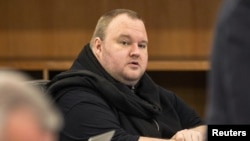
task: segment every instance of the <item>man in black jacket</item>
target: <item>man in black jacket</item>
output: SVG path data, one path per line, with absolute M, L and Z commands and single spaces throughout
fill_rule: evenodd
M 148 40 L 145 26 L 143 21 L 136 12 L 125 9 L 117 9 L 106 13 L 99 20 L 90 43 L 85 46 L 69 70 L 60 74 L 54 78 L 48 86 L 49 91 L 64 114 L 65 120 L 65 126 L 61 134 L 60 141 L 67 141 L 86 140 L 91 136 L 111 130 L 115 130 L 115 134 L 112 140 L 127 141 L 146 141 L 153 140 L 158 141 L 162 140 L 195 141 L 201 141 L 204 137 L 206 127 L 201 119 L 194 111 L 172 92 L 161 87 L 153 82 L 145 71 L 147 66 L 148 58 Z

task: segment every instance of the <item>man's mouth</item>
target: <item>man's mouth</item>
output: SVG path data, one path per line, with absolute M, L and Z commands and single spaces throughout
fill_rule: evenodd
M 137 68 L 139 66 L 139 62 L 133 61 L 129 63 L 131 66 Z
M 131 64 L 138 65 L 140 64 L 137 62 L 131 62 Z

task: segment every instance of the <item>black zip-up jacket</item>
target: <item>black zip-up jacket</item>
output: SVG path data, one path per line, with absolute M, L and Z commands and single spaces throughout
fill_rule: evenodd
M 132 88 L 121 83 L 113 79 L 100 65 L 90 49 L 89 45 L 86 45 L 73 64 L 71 69 L 56 76 L 48 85 L 48 90 L 57 105 L 61 110 L 64 116 L 65 124 L 60 136 L 60 141 L 79 141 L 86 140 L 91 136 L 111 130 L 115 130 L 115 134 L 112 140 L 117 141 L 137 141 L 140 136 L 144 136 L 160 138 L 170 138 L 179 130 L 187 128 L 191 128 L 199 125 L 204 124 L 200 117 L 192 109 L 173 93 L 159 86 L 153 82 L 149 76 L 145 73 L 138 84 Z

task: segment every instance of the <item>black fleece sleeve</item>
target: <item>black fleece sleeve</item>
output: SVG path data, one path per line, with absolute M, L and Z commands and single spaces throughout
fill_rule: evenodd
M 171 91 L 166 90 L 166 89 L 163 88 L 161 89 L 164 96 L 161 97 L 162 105 L 162 106 L 166 106 L 163 108 L 167 109 L 169 109 L 165 107 L 172 107 L 173 111 L 177 114 L 178 118 L 175 119 L 179 122 L 180 122 L 181 126 L 182 129 L 191 128 L 201 125 L 205 125 L 205 123 L 202 119 L 193 108 L 176 94 Z M 166 114 L 165 112 L 165 116 L 170 117 L 170 113 L 169 110 Z M 172 127 L 172 128 L 177 130 L 176 127 Z M 166 105 L 164 104 L 169 103 Z M 178 119 L 180 120 L 177 120 Z
M 127 141 L 137 141 L 140 136 L 129 134 L 120 127 L 119 121 L 110 107 L 101 97 L 88 93 L 84 91 L 75 90 L 69 92 L 63 96 L 60 100 L 58 104 L 64 115 L 65 123 L 64 127 L 60 135 L 60 141 L 79 141 L 86 140 L 90 137 L 99 134 L 112 130 L 115 130 L 115 134 L 112 140 Z
M 180 118 L 180 119 L 183 129 L 187 128 L 191 128 L 201 125 L 205 125 L 205 122 L 203 120 L 192 107 L 185 102 L 179 97 L 177 95 L 173 95 L 175 96 L 175 104 L 176 110 Z

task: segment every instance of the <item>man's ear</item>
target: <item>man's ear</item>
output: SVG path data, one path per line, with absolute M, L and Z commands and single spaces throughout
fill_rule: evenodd
M 98 37 L 96 37 L 93 42 L 93 50 L 96 57 L 99 58 L 100 56 L 101 51 L 102 53 L 102 40 Z

